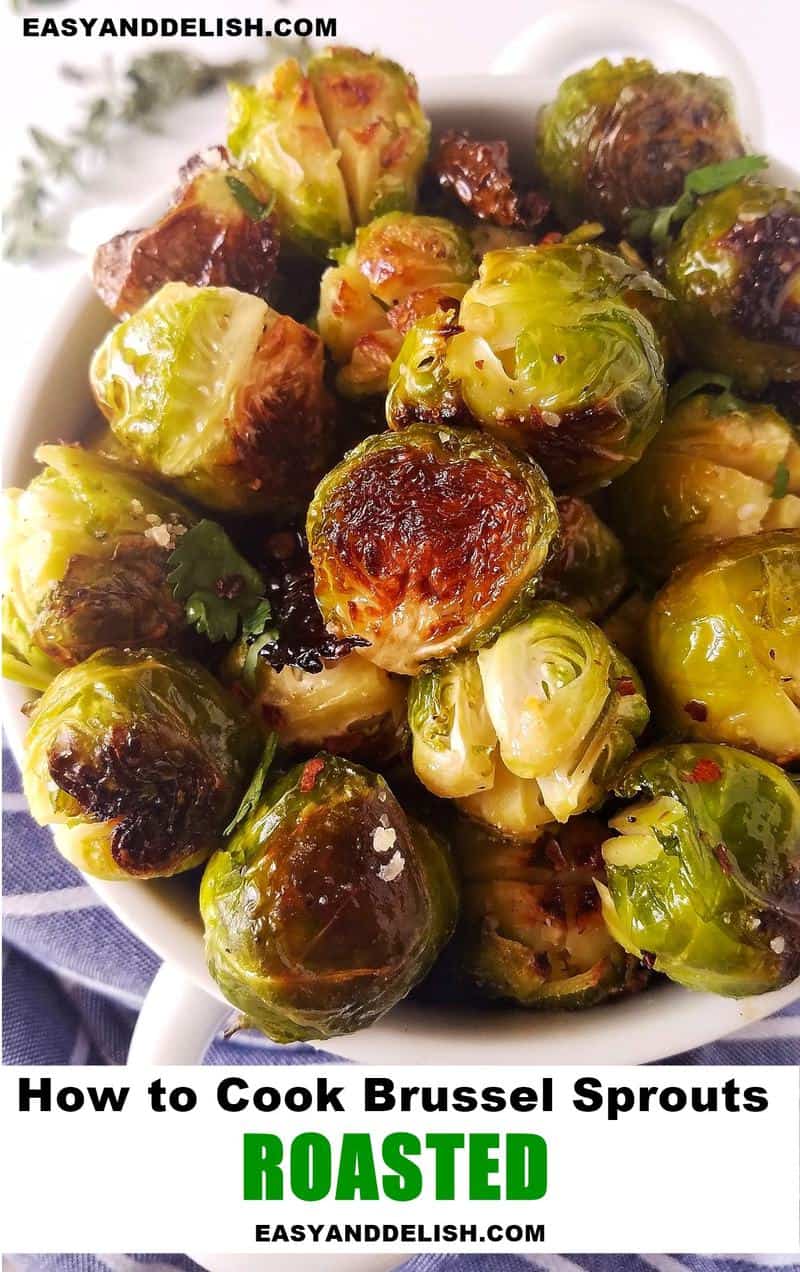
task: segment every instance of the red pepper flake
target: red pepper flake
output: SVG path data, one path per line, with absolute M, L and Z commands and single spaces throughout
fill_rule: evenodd
M 690 700 L 684 705 L 684 710 L 695 722 L 706 722 L 708 715 L 708 709 L 705 703 L 698 700 Z
M 477 370 L 482 370 L 485 363 L 485 359 L 476 359 L 474 364 Z
M 616 683 L 616 689 L 620 696 L 629 696 L 633 695 L 637 692 L 635 683 L 633 679 L 629 677 L 620 677 Z
M 701 759 L 695 765 L 691 772 L 685 775 L 687 781 L 694 783 L 707 783 L 719 780 L 722 775 L 722 771 L 720 767 L 714 760 L 708 759 Z
M 641 951 L 641 961 L 646 968 L 651 969 L 654 967 L 656 960 L 656 956 L 654 953 L 647 951 Z
M 732 872 L 732 865 L 728 851 L 726 847 L 723 843 L 719 843 L 713 848 L 714 855 L 718 862 L 724 874 L 729 876 Z
M 302 793 L 308 793 L 314 789 L 319 774 L 324 767 L 324 760 L 321 758 L 316 758 L 308 761 L 305 765 L 300 779 L 299 788 Z
M 539 241 L 539 245 L 555 244 L 560 243 L 563 238 L 563 233 L 556 231 L 551 231 L 543 236 Z

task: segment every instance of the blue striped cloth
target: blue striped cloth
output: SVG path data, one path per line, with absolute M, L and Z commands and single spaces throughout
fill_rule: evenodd
M 28 816 L 14 760 L 4 754 L 3 951 L 3 1059 L 6 1064 L 124 1064 L 137 1009 L 157 969 L 158 961 L 99 901 L 77 873 L 55 851 L 49 833 L 36 826 Z M 558 1272 L 750 1272 L 757 1267 L 800 1268 L 794 1257 L 748 1255 L 738 1259 L 706 1256 L 607 1256 L 433 1255 L 415 1257 L 402 1264 L 402 1272 L 513 1272 L 532 1267 Z M 800 1062 L 800 1006 L 798 1002 L 777 1016 L 744 1029 L 731 1038 L 674 1058 L 674 1063 L 741 1064 L 795 1064 Z M 140 1264 L 193 1272 L 197 1266 L 181 1255 L 65 1255 L 5 1256 L 11 1272 L 136 1272 Z M 245 1033 L 213 1045 L 205 1060 L 211 1064 L 310 1063 L 334 1058 L 306 1045 L 288 1051 Z

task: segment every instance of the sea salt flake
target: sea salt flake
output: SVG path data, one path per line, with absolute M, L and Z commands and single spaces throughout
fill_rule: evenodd
M 386 865 L 382 865 L 378 871 L 379 877 L 386 882 L 390 882 L 397 878 L 403 871 L 405 863 L 403 857 L 399 851 L 395 851 L 392 857 Z
M 397 838 L 397 833 L 393 828 L 382 826 L 378 826 L 373 833 L 373 846 L 375 850 L 380 853 L 385 853 L 390 851 L 395 845 Z
M 159 546 L 163 548 L 168 548 L 172 546 L 172 539 L 169 528 L 163 524 L 151 526 L 145 533 L 145 537 L 149 538 Z
M 785 938 L 782 936 L 777 936 L 770 941 L 770 948 L 777 954 L 782 954 L 785 949 Z

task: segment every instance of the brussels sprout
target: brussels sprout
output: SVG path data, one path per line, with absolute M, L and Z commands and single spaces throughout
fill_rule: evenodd
M 788 422 L 773 407 L 699 392 L 681 401 L 671 412 L 641 461 L 610 488 L 611 517 L 638 568 L 656 583 L 665 580 L 675 566 L 716 543 L 765 530 L 800 526 L 800 447 Z
M 403 427 L 412 420 L 470 419 L 537 459 L 555 487 L 566 493 L 581 493 L 606 484 L 637 461 L 662 421 L 665 389 L 663 359 L 654 327 L 641 309 L 668 310 L 669 299 L 658 283 L 628 266 L 622 259 L 589 245 L 552 244 L 486 253 L 477 279 L 464 296 L 456 319 L 428 319 L 411 330 L 392 369 L 386 417 L 391 427 Z
M 116 437 L 143 463 L 207 507 L 239 513 L 286 512 L 307 497 L 326 466 L 333 409 L 323 384 L 324 356 L 320 337 L 289 317 L 275 313 L 262 299 L 227 288 L 194 288 L 170 282 L 131 317 L 112 330 L 94 355 L 90 373 L 94 394 Z
M 689 744 L 656 749 L 637 757 L 621 777 L 617 790 L 630 803 L 609 823 L 619 834 L 602 845 L 609 883 L 598 885 L 609 930 L 625 948 L 684 986 L 737 998 L 782 987 L 800 974 L 800 794 L 794 782 L 777 766 L 731 747 L 703 744 Z
M 337 150 L 326 129 L 310 81 L 294 58 L 283 61 L 255 85 L 234 84 L 230 86 L 230 129 L 227 143 L 232 154 L 274 192 L 277 215 L 282 232 L 296 247 L 323 257 L 329 248 L 352 237 L 352 219 Z
M 551 557 L 542 573 L 537 590 L 537 598 L 555 600 L 566 604 L 582 617 L 596 619 L 602 616 L 618 601 L 628 582 L 628 574 L 620 542 L 585 500 L 563 495 L 557 501 L 560 525 L 556 551 Z
M 461 818 L 453 838 L 462 880 L 462 918 L 453 949 L 460 970 L 483 996 L 511 1001 L 526 1007 L 581 1009 L 644 983 L 646 974 L 634 958 L 628 955 L 607 930 L 593 879 L 605 877 L 600 848 L 606 827 L 598 819 L 584 815 L 528 844 L 499 837 Z
M 321 754 L 274 783 L 225 847 L 214 854 L 205 871 L 200 895 L 209 970 L 228 999 L 255 1025 L 277 1042 L 325 1038 L 366 1027 L 390 1009 L 424 976 L 453 931 L 458 899 L 447 846 L 435 834 L 406 816 L 383 779 L 346 760 Z
M 427 659 L 442 657 L 487 639 L 500 620 L 507 621 L 513 605 L 523 603 L 546 557 L 557 523 L 556 504 L 539 469 L 479 431 L 421 427 L 369 437 L 320 482 L 309 509 L 307 530 L 318 604 L 329 629 L 338 635 L 362 637 L 370 643 L 363 655 L 390 671 L 411 674 Z
M 97 249 L 92 266 L 93 283 L 102 300 L 120 318 L 128 317 L 166 282 L 177 281 L 197 285 L 229 286 L 258 295 L 265 295 L 276 268 L 279 246 L 276 219 L 270 211 L 271 193 L 251 172 L 233 166 L 224 147 L 213 147 L 189 160 L 180 173 L 181 183 L 167 212 L 150 227 L 117 235 Z
M 401 346 L 403 334 L 420 318 L 450 308 L 455 309 L 476 272 L 470 240 L 463 230 L 443 218 L 397 212 L 385 214 L 357 232 L 354 244 L 336 254 L 341 263 L 325 272 L 321 285 L 317 329 L 338 363 L 343 364 L 336 385 L 347 397 L 386 392 L 390 367 Z
M 742 390 L 760 393 L 771 381 L 800 382 L 800 193 L 750 181 L 741 181 L 705 198 L 685 222 L 666 259 L 666 281 L 676 297 L 682 336 L 697 364 L 729 374 Z
M 315 55 L 308 64 L 308 76 L 329 135 L 340 156 L 339 162 L 356 224 L 363 224 L 387 212 L 415 208 L 418 180 L 428 152 L 430 126 L 420 106 L 415 78 L 396 63 L 351 47 L 327 47 Z
M 494 784 L 490 787 L 458 800 L 458 806 L 470 818 L 501 833 L 525 842 L 538 839 L 543 829 L 554 825 L 556 819 L 544 802 L 540 786 L 536 780 L 521 778 L 512 773 L 501 763 L 496 762 Z M 418 774 L 423 782 L 427 780 L 423 775 Z
M 165 877 L 197 866 L 220 844 L 223 829 L 239 801 L 259 752 L 259 734 L 242 707 L 200 666 L 171 653 L 153 650 L 107 650 L 97 652 L 84 662 L 61 672 L 37 701 L 27 738 L 22 781 L 31 811 L 40 825 L 51 825 L 58 848 L 66 858 L 83 871 L 104 879 Z
M 627 58 L 615 65 L 605 59 L 564 79 L 554 100 L 541 111 L 537 126 L 536 163 L 560 216 L 570 224 L 585 219 L 599 219 L 609 231 L 623 231 L 627 211 L 675 203 L 682 192 L 684 176 L 695 168 L 743 154 L 743 145 L 734 114 L 731 92 L 725 81 L 695 74 L 658 72 L 649 61 Z
M 251 700 L 253 712 L 267 728 L 276 731 L 282 748 L 305 751 L 323 748 L 332 753 L 367 758 L 373 765 L 392 757 L 400 750 L 405 736 L 406 712 L 405 684 L 355 652 L 339 660 L 327 662 L 320 671 L 312 672 L 288 665 L 277 671 L 264 659 L 257 659 L 252 676 L 252 687 L 246 671 L 248 664 L 248 645 L 242 638 L 226 659 L 225 680 L 237 684 L 239 695 Z
M 680 737 L 693 737 L 740 746 L 786 765 L 800 758 L 800 530 L 785 530 L 742 538 L 717 547 L 679 568 L 651 605 L 647 625 L 648 678 L 654 690 L 657 720 Z
M 637 672 L 609 643 L 599 628 L 556 602 L 533 603 L 527 614 L 475 654 L 465 653 L 426 668 L 413 682 L 409 694 L 409 719 L 413 742 L 413 763 L 418 777 L 435 795 L 462 798 L 492 791 L 503 769 L 536 789 L 514 786 L 498 795 L 498 812 L 481 815 L 481 803 L 465 805 L 467 811 L 509 833 L 529 835 L 547 821 L 561 821 L 600 804 L 621 764 L 630 754 L 649 717 Z M 493 808 L 490 796 L 482 807 Z
M 12 654 L 4 673 L 34 688 L 42 688 L 63 664 L 77 663 L 101 647 L 140 645 L 171 647 L 183 645 L 188 630 L 184 606 L 174 599 L 168 580 L 168 560 L 178 536 L 194 523 L 196 517 L 175 500 L 152 489 L 130 473 L 98 455 L 70 445 L 39 446 L 35 457 L 46 467 L 27 487 L 4 492 L 4 617 Z

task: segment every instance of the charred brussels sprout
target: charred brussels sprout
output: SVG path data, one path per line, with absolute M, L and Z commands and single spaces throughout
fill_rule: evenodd
M 168 560 L 178 538 L 196 519 L 185 507 L 99 455 L 70 445 L 39 446 L 35 457 L 46 467 L 25 489 L 11 489 L 4 494 L 4 673 L 34 688 L 43 688 L 62 665 L 80 661 L 101 647 L 143 645 L 166 647 L 181 646 L 187 634 L 184 606 L 174 599 L 168 580 Z
M 563 496 L 557 500 L 560 526 L 556 549 L 543 571 L 537 591 L 537 597 L 559 601 L 567 605 L 582 617 L 596 619 L 602 617 L 618 601 L 628 582 L 628 574 L 620 541 L 597 515 L 591 505 L 579 498 Z
M 228 288 L 196 288 L 170 282 L 131 317 L 112 330 L 94 356 L 90 375 L 96 399 L 117 438 L 145 465 L 209 508 L 239 513 L 285 512 L 303 502 L 326 467 L 332 406 L 323 384 L 323 346 L 317 335 L 285 315 L 278 314 L 259 298 Z
M 794 782 L 777 766 L 727 746 L 690 744 L 654 750 L 637 758 L 622 777 L 617 792 L 630 803 L 610 822 L 619 835 L 602 845 L 609 883 L 598 883 L 609 931 L 631 952 L 684 986 L 739 998 L 780 988 L 800 974 L 800 795 Z
M 340 155 L 339 162 L 356 224 L 363 224 L 389 211 L 414 209 L 419 176 L 428 152 L 430 126 L 420 106 L 415 78 L 395 62 L 351 48 L 335 46 L 324 49 L 310 60 L 307 73 L 331 140 Z
M 670 414 L 641 461 L 610 488 L 612 519 L 637 566 L 652 580 L 662 582 L 676 565 L 717 543 L 761 531 L 800 526 L 800 449 L 790 424 L 772 407 L 731 398 L 729 394 L 698 393 L 679 403 Z
M 396 212 L 386 214 L 358 231 L 353 245 L 336 253 L 341 263 L 325 272 L 321 284 L 318 330 L 341 368 L 336 385 L 347 397 L 386 392 L 390 367 L 402 343 L 403 335 L 418 319 L 433 313 L 457 309 L 460 300 L 476 273 L 470 240 L 464 231 L 444 218 Z
M 557 525 L 555 502 L 539 469 L 481 432 L 418 426 L 400 433 L 387 433 L 366 439 L 321 481 L 309 508 L 307 528 L 317 599 L 328 628 L 339 636 L 358 636 L 370 642 L 363 655 L 390 671 L 410 674 L 425 661 L 483 641 L 516 603 L 523 602 L 544 562 Z
M 453 930 L 458 902 L 448 849 L 432 832 L 407 817 L 383 779 L 346 760 L 323 754 L 293 769 L 267 790 L 257 807 L 206 867 L 200 895 L 209 970 L 230 1002 L 268 1036 L 279 1042 L 324 1038 L 365 1028 L 396 1004 L 424 976 Z
M 568 222 L 599 219 L 609 231 L 623 231 L 627 211 L 673 204 L 682 193 L 684 176 L 695 168 L 743 154 L 743 146 L 734 115 L 732 96 L 725 81 L 694 74 L 658 72 L 650 62 L 628 58 L 616 65 L 605 59 L 564 79 L 553 102 L 542 110 L 537 126 L 536 161 L 559 215 Z
M 606 828 L 598 819 L 585 815 L 530 843 L 502 838 L 462 818 L 454 834 L 454 845 L 462 879 L 462 918 L 453 949 L 459 970 L 483 996 L 505 1000 L 527 1007 L 576 1009 L 588 1007 L 623 991 L 641 987 L 647 977 L 640 964 L 610 935 L 602 916 L 594 879 L 605 877 L 600 847 Z
M 351 238 L 353 226 L 347 194 L 339 163 L 339 154 L 327 132 L 310 82 L 295 59 L 286 59 L 255 85 L 231 84 L 228 146 L 232 154 L 274 192 L 278 219 L 282 232 L 296 247 L 324 257 L 328 248 Z
M 528 614 L 480 650 L 430 665 L 412 683 L 409 696 L 409 718 L 413 742 L 413 763 L 419 780 L 440 797 L 474 798 L 466 810 L 509 834 L 537 832 L 546 821 L 561 820 L 601 804 L 622 762 L 629 756 L 649 717 L 639 678 L 630 664 L 611 646 L 599 628 L 556 602 L 532 603 Z M 475 804 L 474 797 L 492 791 L 503 769 L 531 787 L 530 792 L 511 782 L 493 805 L 491 797 Z M 511 811 L 502 813 L 507 798 Z M 480 811 L 494 808 L 494 816 Z
M 270 211 L 271 193 L 253 174 L 233 166 L 223 146 L 193 156 L 180 172 L 181 182 L 168 211 L 151 226 L 115 236 L 96 250 L 92 267 L 93 282 L 101 298 L 118 317 L 125 318 L 136 310 L 167 281 L 178 281 L 195 285 L 229 286 L 258 295 L 264 295 L 275 272 L 279 246 L 276 218 Z
M 259 735 L 243 709 L 204 668 L 173 654 L 150 650 L 102 650 L 79 665 L 62 671 L 37 702 L 27 738 L 22 782 L 33 815 L 40 825 L 50 825 L 61 854 L 83 871 L 104 879 L 165 877 L 201 863 L 220 843 L 225 825 L 236 808 L 258 755 Z
M 537 459 L 557 490 L 577 494 L 605 485 L 638 460 L 663 419 L 665 385 L 663 359 L 653 324 L 644 309 L 656 316 L 669 309 L 669 298 L 659 284 L 611 254 L 589 245 L 549 244 L 486 253 L 477 280 L 468 290 L 455 317 L 430 319 L 411 329 L 392 369 L 386 415 L 391 427 L 399 428 L 416 419 L 470 419 Z
M 706 198 L 688 218 L 666 259 L 666 280 L 677 300 L 682 337 L 698 364 L 729 374 L 744 391 L 760 392 L 771 382 L 800 382 L 800 193 L 744 180 Z
M 759 753 L 779 763 L 792 763 L 800 758 L 800 531 L 788 530 L 746 537 L 715 548 L 680 568 L 651 604 L 647 625 L 648 673 L 654 691 L 657 719 L 678 735 L 729 743 Z
M 225 667 L 225 680 L 234 682 L 241 696 L 250 700 L 253 712 L 266 728 L 276 731 L 282 748 L 297 751 L 315 751 L 321 747 L 332 753 L 364 758 L 374 765 L 393 756 L 400 750 L 406 731 L 406 691 L 404 683 L 354 651 L 341 659 L 326 662 L 321 670 L 312 672 L 288 665 L 277 671 L 264 659 L 258 659 L 251 674 L 248 663 L 248 645 L 241 639 L 229 656 Z

